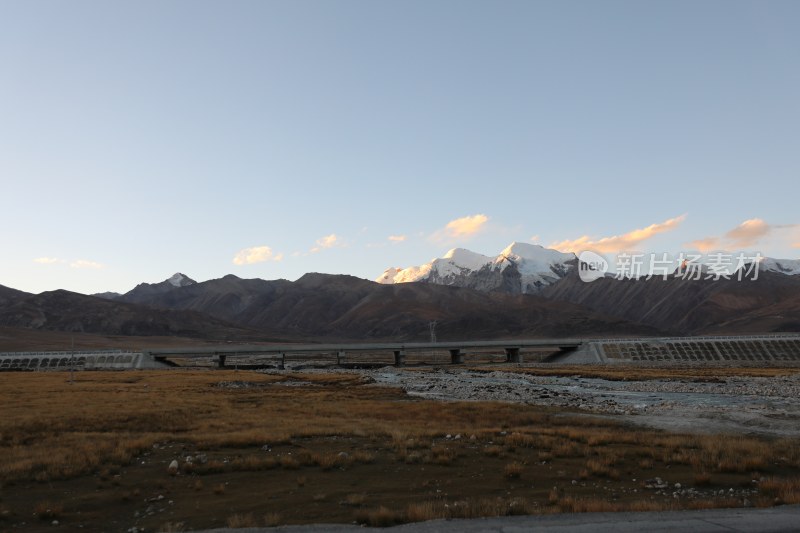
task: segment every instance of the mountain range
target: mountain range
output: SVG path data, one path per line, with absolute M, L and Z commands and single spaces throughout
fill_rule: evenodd
M 105 293 L 89 296 L 61 290 L 34 295 L 0 285 L 0 326 L 36 331 L 61 331 L 134 336 L 170 336 L 225 341 L 428 340 L 430 322 L 436 321 L 439 339 L 583 336 L 687 335 L 800 331 L 800 261 L 763 259 L 758 280 L 662 278 L 621 280 L 608 276 L 587 284 L 580 279 L 578 257 L 530 244 L 514 243 L 493 258 L 462 249 L 453 249 L 444 256 L 419 267 L 387 269 L 375 282 L 345 275 L 307 274 L 296 281 L 244 279 L 231 275 L 198 283 L 180 272 L 159 283 L 141 283 L 125 294 Z
M 514 242 L 495 257 L 486 256 L 461 248 L 452 249 L 445 256 L 418 267 L 388 269 L 375 280 L 384 284 L 421 282 L 462 287 L 485 291 L 497 291 L 515 294 L 534 294 L 565 277 L 579 263 L 574 253 L 564 253 L 537 245 Z

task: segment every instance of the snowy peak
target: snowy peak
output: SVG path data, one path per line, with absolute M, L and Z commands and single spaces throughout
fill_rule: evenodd
M 443 262 L 458 268 L 465 268 L 473 270 L 479 269 L 493 261 L 490 257 L 461 248 L 454 248 L 447 252 L 441 259 L 435 261 Z
M 190 285 L 196 284 L 196 282 L 190 278 L 181 273 L 176 273 L 165 281 L 175 287 L 182 287 Z
M 496 264 L 501 264 L 505 261 L 514 263 L 522 274 L 529 274 L 546 273 L 552 270 L 553 266 L 560 270 L 560 266 L 576 259 L 575 253 L 563 253 L 556 250 L 545 248 L 539 245 L 524 243 L 514 242 L 502 251 L 496 260 Z
M 570 253 L 563 253 L 536 245 L 514 242 L 494 258 L 461 248 L 452 249 L 443 256 L 423 265 L 401 269 L 395 267 L 387 269 L 375 281 L 386 284 L 412 282 L 417 281 L 445 285 L 452 285 L 486 291 L 497 291 L 515 293 L 534 293 L 565 276 L 574 265 L 575 255 Z
M 800 259 L 791 260 L 789 259 L 775 259 L 766 257 L 761 259 L 759 266 L 760 270 L 775 272 L 787 275 L 800 275 Z
M 399 272 L 401 272 L 403 269 L 399 267 L 390 267 L 385 270 L 375 281 L 382 284 L 390 284 L 395 283 L 395 278 Z
M 443 257 L 434 259 L 430 262 L 417 267 L 402 268 L 392 267 L 387 269 L 376 281 L 384 284 L 403 283 L 421 281 L 428 281 L 439 284 L 455 284 L 446 282 L 454 277 L 478 270 L 492 263 L 493 259 L 489 257 L 461 248 L 454 248 L 447 252 Z
M 195 285 L 197 282 L 181 273 L 177 273 L 169 278 L 159 283 L 152 284 L 146 283 L 141 283 L 127 293 L 119 297 L 119 300 L 132 303 L 140 303 L 145 301 L 154 295 L 167 293 L 180 288 Z

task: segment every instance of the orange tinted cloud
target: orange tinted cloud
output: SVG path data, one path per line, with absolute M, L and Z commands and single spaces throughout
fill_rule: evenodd
M 746 220 L 739 225 L 725 233 L 723 236 L 712 236 L 690 242 L 685 245 L 688 247 L 703 252 L 715 250 L 739 250 L 752 247 L 765 237 L 770 234 L 775 227 L 758 218 Z
M 309 250 L 313 253 L 316 253 L 324 249 L 331 248 L 343 245 L 342 240 L 336 234 L 332 233 L 332 234 L 325 236 L 321 238 L 316 241 L 316 246 Z
M 459 218 L 451 221 L 443 228 L 435 232 L 430 236 L 430 240 L 437 242 L 468 239 L 482 230 L 490 218 L 483 213 Z
M 596 240 L 586 235 L 574 240 L 566 240 L 551 244 L 550 247 L 562 251 L 579 252 L 585 250 L 590 250 L 600 253 L 607 253 L 633 250 L 639 244 L 659 234 L 674 230 L 685 220 L 686 214 L 681 216 L 669 219 L 663 222 L 650 225 L 644 228 L 636 229 L 624 234 L 601 238 Z

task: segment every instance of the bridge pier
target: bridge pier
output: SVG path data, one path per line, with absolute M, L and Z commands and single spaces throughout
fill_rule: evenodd
M 228 355 L 222 354 L 217 354 L 217 358 L 218 368 L 225 368 L 225 363 L 227 356 Z
M 345 352 L 344 350 L 340 350 L 337 354 L 337 359 L 336 363 L 338 367 L 339 366 L 341 365 L 343 361 L 345 356 Z
M 281 355 L 281 359 L 277 366 L 278 370 L 285 370 L 286 356 L 286 354 L 287 353 L 283 352 L 279 355 Z
M 451 364 L 464 364 L 464 353 L 459 349 L 451 349 L 449 350 L 451 358 Z
M 523 359 L 519 348 L 505 348 L 506 357 L 506 361 L 510 363 L 522 363 Z
M 394 352 L 395 366 L 399 367 L 404 366 L 405 362 L 405 359 L 406 355 L 404 350 L 394 350 Z

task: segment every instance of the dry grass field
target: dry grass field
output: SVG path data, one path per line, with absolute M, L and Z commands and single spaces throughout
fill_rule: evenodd
M 800 443 L 795 439 L 771 439 L 725 435 L 678 435 L 632 427 L 620 421 L 519 404 L 482 402 L 436 402 L 408 397 L 402 390 L 375 386 L 357 374 L 263 374 L 239 371 L 168 370 L 164 371 L 78 372 L 71 384 L 68 373 L 0 373 L 0 529 L 38 530 L 57 520 L 61 526 L 88 531 L 126 531 L 133 526 L 151 531 L 176 531 L 225 526 L 240 527 L 294 523 L 345 522 L 384 525 L 442 517 L 468 517 L 530 513 L 676 509 L 800 503 Z

